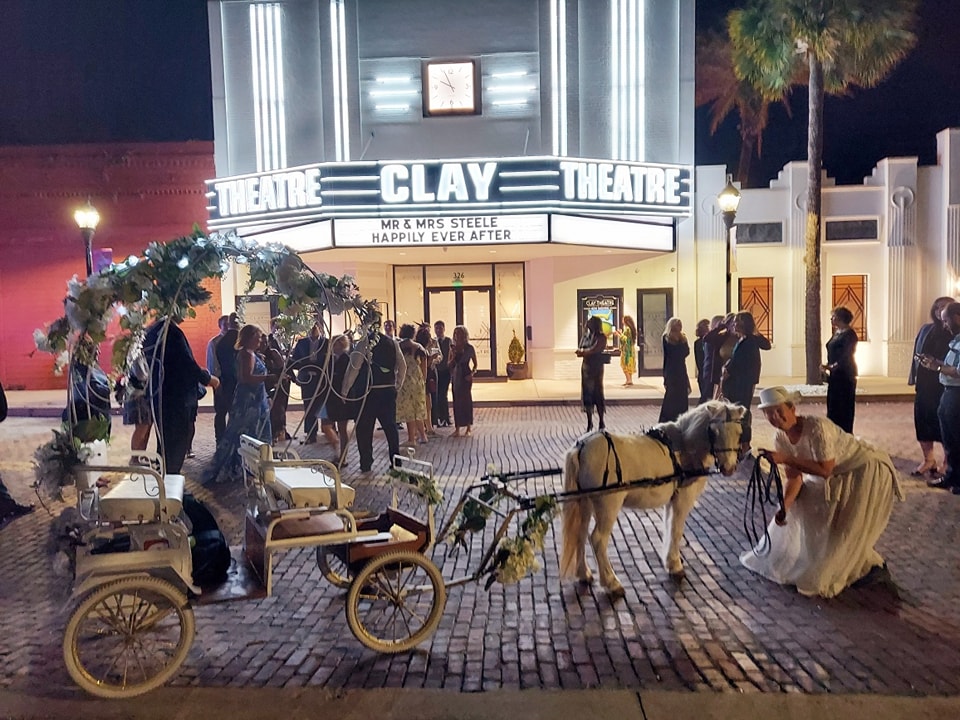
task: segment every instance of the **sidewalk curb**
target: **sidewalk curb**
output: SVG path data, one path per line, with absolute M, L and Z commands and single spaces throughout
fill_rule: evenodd
M 801 720 L 843 716 L 844 720 L 931 720 L 960 715 L 960 697 L 912 697 L 887 695 L 711 692 L 705 693 L 646 690 L 499 690 L 469 693 L 455 691 L 386 689 L 333 691 L 325 688 L 187 688 L 167 687 L 138 698 L 122 700 L 101 700 L 78 691 L 50 696 L 0 690 L 0 718 L 70 718 L 96 717 L 100 720 L 118 720 L 135 717 L 141 720 L 186 720 L 197 717 L 275 718 L 282 707 L 284 716 L 295 720 L 331 716 L 341 720 L 411 720 L 479 720 L 489 718 L 522 718 L 526 720 L 582 720 L 586 718 L 615 718 L 619 720 L 744 720 L 767 718 L 789 718 Z

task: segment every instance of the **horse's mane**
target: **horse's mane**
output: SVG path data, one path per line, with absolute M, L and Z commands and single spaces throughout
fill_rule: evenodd
M 724 416 L 730 411 L 732 420 L 741 420 L 744 411 L 741 407 L 731 405 L 725 402 L 716 400 L 711 400 L 689 410 L 681 415 L 674 423 L 684 437 L 692 437 L 706 434 L 699 431 L 705 431 L 708 425 L 714 420 Z

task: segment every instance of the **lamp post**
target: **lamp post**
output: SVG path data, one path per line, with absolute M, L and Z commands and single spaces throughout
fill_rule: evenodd
M 731 313 L 731 233 L 740 201 L 742 195 L 733 184 L 731 175 L 727 173 L 725 186 L 716 198 L 723 216 L 723 220 L 726 230 L 725 252 L 726 304 L 726 314 Z
M 92 205 L 88 197 L 86 205 L 77 209 L 74 213 L 74 218 L 77 224 L 80 229 L 85 247 L 86 267 L 86 272 L 88 279 L 92 274 L 93 270 L 92 253 L 92 240 L 100 218 L 98 212 Z

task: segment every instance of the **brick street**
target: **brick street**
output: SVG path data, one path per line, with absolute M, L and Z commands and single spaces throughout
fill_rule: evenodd
M 834 600 L 808 599 L 749 573 L 737 559 L 747 545 L 742 518 L 748 465 L 730 479 L 713 479 L 689 519 L 682 549 L 687 574 L 683 582 L 672 581 L 659 564 L 661 513 L 624 511 L 611 542 L 611 560 L 628 593 L 613 606 L 598 585 L 586 589 L 558 579 L 559 520 L 548 533 L 541 571 L 515 585 L 483 589 L 482 582 L 451 589 L 439 630 L 414 651 L 386 657 L 365 649 L 350 633 L 344 615 L 344 594 L 321 577 L 313 550 L 294 550 L 278 557 L 272 598 L 196 608 L 198 636 L 173 686 L 230 687 L 422 688 L 455 690 L 619 688 L 657 690 L 955 695 L 960 689 L 960 499 L 909 476 L 918 459 L 910 402 L 861 402 L 857 411 L 857 433 L 890 451 L 903 475 L 906 501 L 898 504 L 878 548 L 888 562 L 894 583 L 850 589 Z M 0 689 L 76 693 L 62 663 L 61 641 L 70 608 L 69 579 L 56 576 L 47 547 L 51 517 L 42 509 L 0 530 Z M 444 521 L 465 487 L 480 477 L 491 462 L 500 470 L 557 467 L 583 428 L 583 416 L 574 405 L 479 407 L 473 438 L 432 438 L 416 455 L 433 462 L 445 496 L 436 516 Z M 48 438 L 53 419 L 12 417 L 0 426 L 0 472 L 19 501 L 30 500 L 32 450 Z M 195 459 L 187 462 L 188 489 L 211 505 L 231 543 L 240 543 L 243 488 L 198 485 L 199 472 L 212 453 L 212 413 L 200 414 Z M 385 443 L 379 431 L 375 434 L 376 475 L 360 477 L 355 446 L 351 447 L 343 480 L 357 488 L 357 506 L 380 510 L 387 503 Z M 468 552 L 443 545 L 431 555 L 447 579 L 462 575 L 493 534 L 489 527 L 485 538 L 475 538 Z M 609 409 L 607 425 L 613 432 L 634 432 L 655 423 L 658 407 L 619 404 Z M 561 488 L 561 477 L 539 478 L 526 489 L 530 495 Z M 761 416 L 754 419 L 755 447 L 767 445 L 773 433 Z M 116 417 L 112 455 L 128 446 L 129 432 Z M 305 456 L 333 457 L 331 447 L 307 446 Z M 803 412 L 824 414 L 822 403 L 804 403 Z M 66 503 L 49 503 L 55 514 L 71 503 Z

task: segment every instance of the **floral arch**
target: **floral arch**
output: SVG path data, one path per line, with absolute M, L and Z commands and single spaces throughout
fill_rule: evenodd
M 343 330 L 357 341 L 354 349 L 367 354 L 370 337 L 375 338 L 382 319 L 376 300 L 363 300 L 352 276 L 336 277 L 312 270 L 294 250 L 276 243 L 260 244 L 232 233 L 206 235 L 196 227 L 192 234 L 164 242 L 152 242 L 140 257 L 133 255 L 82 280 L 74 276 L 68 283 L 63 316 L 33 333 L 37 349 L 55 355 L 54 370 L 85 373 L 80 382 L 68 381 L 67 410 L 74 413 L 78 399 L 91 405 L 97 399 L 90 397 L 93 374 L 103 375 L 98 366 L 101 346 L 110 344 L 113 380 L 123 377 L 142 349 L 146 328 L 152 321 L 165 317 L 179 318 L 196 317 L 195 308 L 208 302 L 213 295 L 202 284 L 206 279 L 222 279 L 233 262 L 249 268 L 248 293 L 254 290 L 278 297 L 278 312 L 272 328 L 288 348 L 294 338 L 305 335 L 314 323 L 321 322 L 327 337 L 331 337 L 333 316 L 342 316 Z M 72 417 L 66 421 L 62 432 L 54 432 L 54 440 L 38 450 L 38 483 L 56 495 L 60 485 L 69 484 L 77 465 L 83 460 L 82 443 L 106 438 L 109 424 Z M 119 329 L 112 333 L 114 319 L 119 315 Z M 54 463 L 55 467 L 42 468 L 44 462 Z M 86 398 L 75 395 L 86 391 Z

